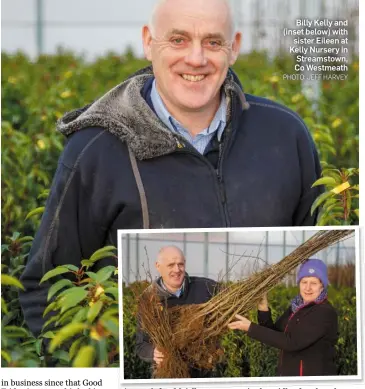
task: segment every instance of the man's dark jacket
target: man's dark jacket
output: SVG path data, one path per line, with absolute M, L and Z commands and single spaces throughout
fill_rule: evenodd
M 168 308 L 179 305 L 196 304 L 201 304 L 207 302 L 217 291 L 218 284 L 213 280 L 201 277 L 191 277 L 186 275 L 182 294 L 178 297 L 170 293 L 161 286 L 161 278 L 160 278 L 153 282 L 153 286 L 155 286 L 160 299 L 165 303 Z M 154 346 L 151 342 L 149 337 L 146 333 L 142 331 L 138 323 L 136 335 L 136 354 L 144 361 L 152 363 L 153 359 Z M 201 371 L 191 368 L 190 371 L 191 378 L 206 378 L 210 375 L 208 371 Z
M 293 314 L 290 306 L 285 312 L 274 324 L 271 317 L 271 312 L 258 311 L 258 316 L 259 324 L 251 323 L 248 333 L 250 337 L 270 346 L 281 349 L 278 367 L 278 376 L 318 376 L 337 375 L 335 360 L 335 346 L 338 336 L 338 320 L 336 311 L 329 302 L 326 300 L 320 304 L 312 303 L 306 305 Z
M 49 284 L 39 282 L 43 275 L 52 268 L 65 264 L 80 265 L 80 259 L 89 257 L 96 250 L 108 244 L 117 245 L 117 230 L 147 228 L 191 228 L 314 225 L 315 217 L 310 214 L 311 205 L 320 192 L 319 187 L 311 188 L 312 183 L 320 176 L 320 165 L 313 141 L 304 123 L 296 113 L 281 105 L 266 99 L 244 94 L 234 73 L 230 70 L 222 87 L 227 97 L 227 125 L 220 143 L 215 137 L 202 156 L 181 136 L 170 131 L 156 115 L 150 104 L 150 91 L 153 79 L 152 68 L 145 68 L 88 106 L 66 114 L 58 123 L 58 130 L 69 137 L 59 162 L 40 227 L 35 238 L 26 268 L 21 278 L 26 290 L 20 298 L 26 322 L 35 336 L 40 333 L 43 322 L 42 314 L 46 306 L 46 298 Z

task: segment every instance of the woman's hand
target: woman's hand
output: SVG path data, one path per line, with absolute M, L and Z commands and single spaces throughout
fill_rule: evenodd
M 228 328 L 233 329 L 239 329 L 244 331 L 248 331 L 249 327 L 250 327 L 251 321 L 246 318 L 242 316 L 237 314 L 235 317 L 239 320 L 237 321 L 235 321 L 228 324 Z
M 267 295 L 266 292 L 261 298 L 261 299 L 258 304 L 258 310 L 261 311 L 269 311 Z
M 153 358 L 154 362 L 158 365 L 162 362 L 164 358 L 164 354 L 157 348 L 155 348 L 154 351 Z

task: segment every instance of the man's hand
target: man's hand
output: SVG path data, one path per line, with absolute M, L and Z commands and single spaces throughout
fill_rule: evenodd
M 266 292 L 261 298 L 261 299 L 258 304 L 258 310 L 261 311 L 269 311 L 267 295 Z
M 246 318 L 242 316 L 237 314 L 235 317 L 239 320 L 228 324 L 228 328 L 233 329 L 239 329 L 244 331 L 248 331 L 249 327 L 250 327 L 251 321 Z
M 155 348 L 154 351 L 153 358 L 154 362 L 158 365 L 163 361 L 164 355 L 158 348 Z

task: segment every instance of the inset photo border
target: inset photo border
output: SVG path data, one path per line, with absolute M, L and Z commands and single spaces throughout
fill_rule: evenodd
M 358 384 L 363 380 L 361 340 L 361 301 L 359 231 L 359 227 L 335 227 L 274 228 L 193 229 L 153 230 L 118 230 L 118 250 L 121 357 L 120 384 L 131 387 L 137 384 L 157 384 L 161 387 L 171 383 L 200 385 L 209 383 L 211 387 L 224 383 L 262 384 L 271 382 L 307 385 L 353 382 Z

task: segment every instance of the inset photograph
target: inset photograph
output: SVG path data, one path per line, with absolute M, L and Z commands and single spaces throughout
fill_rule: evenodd
M 208 380 L 245 378 L 245 382 L 263 377 L 283 380 L 301 376 L 325 379 L 360 378 L 360 361 L 359 284 L 358 229 L 254 230 L 219 230 L 139 233 L 119 231 L 119 254 L 120 314 L 121 362 L 121 379 L 124 384 L 129 383 L 185 379 Z

